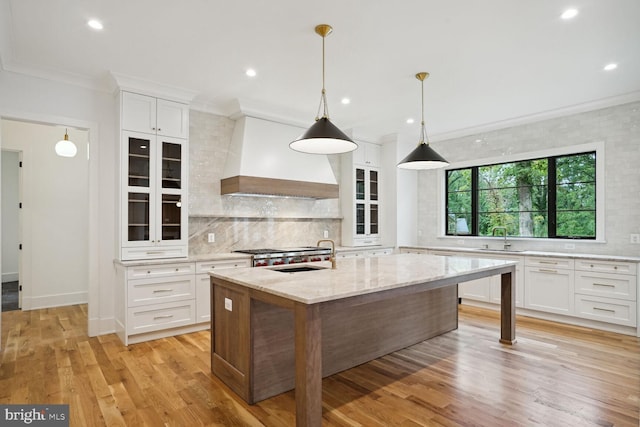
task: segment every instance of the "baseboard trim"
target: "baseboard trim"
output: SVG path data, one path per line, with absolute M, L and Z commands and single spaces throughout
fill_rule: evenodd
M 45 296 L 31 297 L 23 296 L 22 306 L 23 310 L 31 310 L 56 307 L 81 304 L 86 304 L 88 300 L 88 292 L 83 290 L 82 292 L 78 292 L 62 294 L 44 295 Z
M 2 283 L 8 282 L 12 282 L 20 280 L 19 279 L 19 273 L 17 272 L 9 272 L 7 273 L 2 273 Z

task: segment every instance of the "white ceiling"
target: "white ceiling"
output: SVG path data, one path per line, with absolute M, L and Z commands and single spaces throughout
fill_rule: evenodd
M 331 120 L 339 127 L 371 141 L 394 132 L 418 137 L 420 110 L 420 83 L 413 75 L 424 70 L 432 75 L 424 82 L 426 127 L 434 140 L 468 129 L 480 129 L 570 111 L 640 99 L 640 1 L 636 0 L 315 0 L 110 0 L 0 0 L 0 58 L 3 69 L 105 88 L 111 72 L 195 92 L 194 103 L 211 112 L 228 115 L 234 112 L 234 99 L 273 115 L 290 117 L 292 122 L 312 124 L 319 103 L 322 84 L 321 74 L 322 40 L 313 30 L 318 23 L 332 24 L 334 31 L 326 40 L 326 86 Z M 559 15 L 570 6 L 580 10 L 576 19 L 566 22 Z M 97 33 L 85 24 L 89 18 L 101 19 L 105 29 Z M 252 79 L 243 74 L 248 67 L 256 68 L 258 75 Z M 615 71 L 602 71 L 610 61 L 619 65 Z M 351 97 L 351 105 L 341 105 L 342 97 Z M 413 125 L 405 124 L 408 117 L 417 119 Z

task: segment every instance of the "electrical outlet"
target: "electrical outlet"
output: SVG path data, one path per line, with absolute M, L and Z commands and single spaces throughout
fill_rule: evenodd
M 323 238 L 328 238 L 329 236 L 329 232 L 328 230 L 324 230 L 323 234 Z
M 224 298 L 224 305 L 225 309 L 229 311 L 233 311 L 233 305 L 232 300 L 228 298 Z
M 630 234 L 630 243 L 635 244 L 640 244 L 640 234 Z
M 208 233 L 208 243 L 214 243 L 215 241 L 215 233 Z

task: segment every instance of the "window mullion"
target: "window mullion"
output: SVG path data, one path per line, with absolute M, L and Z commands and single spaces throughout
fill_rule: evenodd
M 478 216 L 479 196 L 479 168 L 474 166 L 471 170 L 471 223 L 471 234 L 475 236 L 479 236 L 479 220 Z
M 548 187 L 547 185 L 548 207 L 548 237 L 553 238 L 557 237 L 557 207 L 556 203 L 557 199 L 557 184 L 556 161 L 555 157 L 548 158 L 547 177 Z

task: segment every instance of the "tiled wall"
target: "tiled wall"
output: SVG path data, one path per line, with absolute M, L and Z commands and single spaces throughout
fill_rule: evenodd
M 547 250 L 566 252 L 582 252 L 599 254 L 640 256 L 640 245 L 630 243 L 629 233 L 640 233 L 640 102 L 630 103 L 509 128 L 437 142 L 433 147 L 451 162 L 469 161 L 469 153 L 473 153 L 481 164 L 483 158 L 497 158 L 506 155 L 539 151 L 552 148 L 604 141 L 605 151 L 605 243 L 575 242 L 575 249 L 569 249 L 566 244 L 573 242 L 530 239 L 526 241 L 513 241 L 514 249 Z M 478 241 L 441 237 L 440 220 L 442 213 L 440 189 L 437 183 L 437 172 L 429 171 L 419 173 L 419 245 L 480 246 Z
M 235 122 L 227 118 L 208 113 L 190 110 L 189 171 L 189 251 L 191 255 L 228 251 L 243 248 L 269 247 L 286 247 L 315 244 L 328 231 L 329 237 L 340 243 L 341 212 L 338 199 L 317 200 L 273 197 L 247 197 L 220 195 L 220 184 Z M 340 160 L 338 156 L 329 156 L 330 163 L 339 183 Z M 208 243 L 208 233 L 215 233 L 215 243 Z

